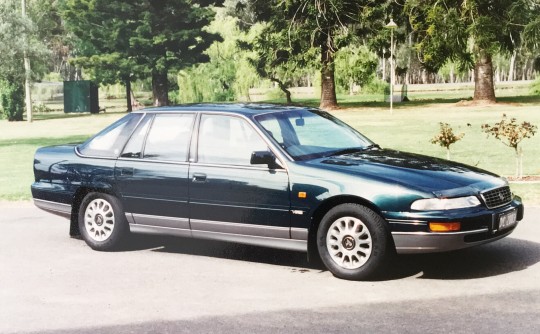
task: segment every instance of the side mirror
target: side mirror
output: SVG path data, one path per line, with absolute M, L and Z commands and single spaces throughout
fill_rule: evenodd
M 250 163 L 253 165 L 258 165 L 262 164 L 264 165 L 268 165 L 269 168 L 274 168 L 276 164 L 275 162 L 276 160 L 275 156 L 270 152 L 268 151 L 253 151 L 251 155 Z

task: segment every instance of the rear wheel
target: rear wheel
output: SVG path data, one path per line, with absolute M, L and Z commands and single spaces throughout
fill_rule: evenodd
M 326 267 L 337 277 L 352 280 L 359 280 L 372 278 L 383 269 L 391 253 L 391 244 L 389 239 L 385 220 L 372 210 L 364 206 L 356 204 L 341 204 L 330 210 L 323 218 L 319 226 L 317 234 L 317 245 L 320 256 Z
M 107 194 L 92 192 L 85 196 L 81 204 L 79 212 L 79 229 L 82 236 L 85 241 L 93 250 L 106 251 L 112 250 L 118 247 L 128 231 L 128 225 L 120 204 L 117 198 Z

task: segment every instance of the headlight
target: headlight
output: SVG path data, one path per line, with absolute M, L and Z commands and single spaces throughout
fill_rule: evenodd
M 417 200 L 411 204 L 411 209 L 414 210 L 422 211 L 433 210 L 446 210 L 463 208 L 474 207 L 482 204 L 476 196 L 467 196 L 469 197 L 448 198 L 438 199 L 440 198 L 423 199 Z

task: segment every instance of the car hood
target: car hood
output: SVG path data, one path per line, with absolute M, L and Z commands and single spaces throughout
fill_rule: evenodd
M 506 185 L 506 181 L 494 174 L 481 169 L 450 161 L 421 155 L 386 149 L 374 149 L 343 155 L 311 160 L 308 164 L 326 169 L 330 169 L 384 182 L 390 182 L 433 194 L 438 197 L 452 197 L 465 195 Z

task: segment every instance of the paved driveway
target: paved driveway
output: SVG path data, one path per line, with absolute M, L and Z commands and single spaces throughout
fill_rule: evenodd
M 526 218 L 510 237 L 491 244 L 448 254 L 402 256 L 392 274 L 385 280 L 373 282 L 353 282 L 336 279 L 328 272 L 307 263 L 304 254 L 217 242 L 173 238 L 135 237 L 128 250 L 112 253 L 94 252 L 80 240 L 69 238 L 67 220 L 40 211 L 28 203 L 2 203 L 0 209 L 0 333 L 22 332 L 103 333 L 151 333 L 300 332 L 304 333 L 319 332 L 435 332 L 492 333 L 505 332 L 540 333 L 540 208 L 526 208 Z

